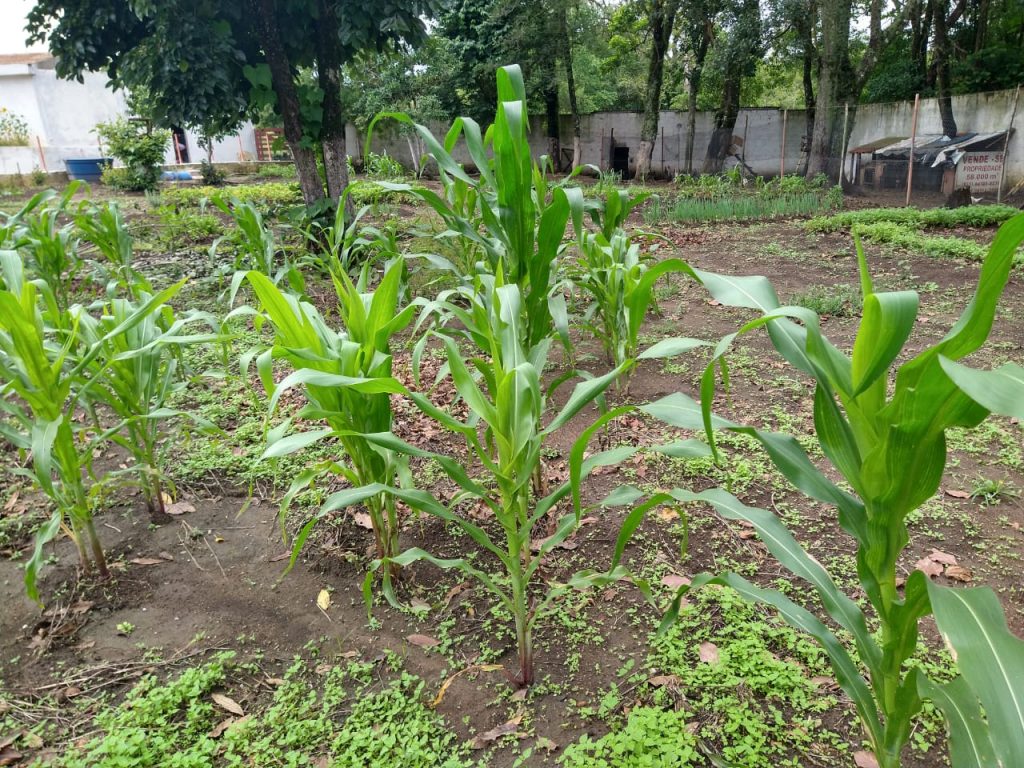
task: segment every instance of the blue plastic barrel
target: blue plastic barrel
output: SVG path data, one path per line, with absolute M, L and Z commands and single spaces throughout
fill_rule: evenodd
M 73 180 L 82 180 L 90 182 L 99 182 L 104 167 L 112 163 L 112 160 L 107 158 L 81 158 L 77 159 L 66 159 L 64 160 L 69 178 Z

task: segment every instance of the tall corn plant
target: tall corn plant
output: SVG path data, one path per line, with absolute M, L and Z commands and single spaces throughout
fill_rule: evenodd
M 556 260 L 563 249 L 563 239 L 570 216 L 578 223 L 584 214 L 582 190 L 549 185 L 542 166 L 534 162 L 528 140 L 529 127 L 523 74 L 517 64 L 497 70 L 498 105 L 494 122 L 484 135 L 475 120 L 463 117 L 456 120 L 442 143 L 424 126 L 417 124 L 405 113 L 379 114 L 371 125 L 386 117 L 410 124 L 420 136 L 431 158 L 436 162 L 446 190 L 444 197 L 425 187 L 379 182 L 386 188 L 410 192 L 428 204 L 449 227 L 444 235 L 478 247 L 487 271 L 496 275 L 500 265 L 507 281 L 517 286 L 522 299 L 524 343 L 531 347 L 557 330 L 567 344 L 568 320 L 563 296 L 554 289 L 557 275 Z M 473 179 L 451 155 L 461 137 L 480 177 Z
M 29 596 L 38 600 L 37 577 L 43 558 L 43 548 L 65 526 L 75 541 L 83 570 L 88 572 L 95 568 L 104 577 L 109 575 L 101 543 L 95 529 L 84 474 L 89 468 L 96 441 L 84 439 L 77 413 L 86 403 L 87 372 L 101 349 L 95 344 L 74 360 L 71 353 L 78 341 L 78 312 L 69 312 L 56 331 L 46 324 L 40 304 L 51 308 L 53 302 L 40 300 L 40 293 L 51 292 L 46 283 L 25 280 L 20 259 L 11 251 L 0 255 L 4 281 L 0 294 L 0 376 L 2 380 L 0 407 L 9 419 L 2 427 L 2 435 L 14 446 L 31 454 L 31 470 L 23 470 L 54 503 L 54 513 L 37 533 L 34 551 L 25 568 L 25 583 Z M 104 341 L 135 326 L 178 291 L 181 282 L 152 297 L 111 328 L 99 341 Z
M 134 458 L 134 466 L 122 474 L 134 476 L 134 481 L 141 489 L 153 522 L 167 522 L 164 489 L 174 491 L 163 469 L 167 421 L 186 419 L 205 429 L 213 429 L 212 424 L 193 413 L 169 406 L 172 397 L 187 386 L 181 350 L 185 345 L 220 341 L 222 337 L 212 334 L 186 334 L 186 327 L 191 321 L 207 319 L 202 313 L 190 313 L 179 319 L 169 305 L 158 306 L 135 324 L 125 322 L 153 297 L 140 290 L 136 301 L 116 298 L 104 305 L 99 318 L 77 307 L 77 349 L 91 357 L 92 363 L 86 371 L 89 380 L 79 391 L 89 405 L 102 441 L 110 440 L 125 449 Z M 103 422 L 93 406 L 104 405 Z M 103 424 L 113 416 L 114 425 Z M 115 328 L 122 328 L 121 333 L 111 333 Z
M 628 445 L 584 458 L 589 440 L 605 423 L 631 409 L 626 407 L 605 412 L 585 428 L 570 450 L 570 478 L 550 492 L 538 491 L 534 483 L 545 446 L 561 428 L 599 397 L 626 365 L 603 376 L 580 382 L 559 410 L 541 381 L 551 342 L 549 338 L 530 348 L 524 344 L 522 298 L 517 285 L 502 283 L 500 270 L 496 278 L 478 277 L 478 292 L 446 307 L 457 317 L 465 339 L 474 349 L 468 358 L 452 335 L 441 336 L 451 380 L 468 409 L 468 418 L 461 422 L 421 393 L 407 393 L 421 411 L 460 439 L 469 458 L 457 458 L 418 449 L 388 431 L 367 435 L 366 439 L 381 450 L 434 461 L 459 490 L 445 503 L 427 491 L 416 488 L 410 471 L 401 471 L 399 487 L 377 484 L 344 490 L 331 496 L 300 536 L 299 543 L 321 516 L 383 493 L 461 530 L 500 567 L 496 575 L 464 557 L 445 560 L 416 547 L 376 566 L 426 561 L 445 569 L 456 569 L 474 578 L 493 595 L 514 620 L 519 668 L 515 681 L 524 686 L 534 681 L 533 630 L 553 599 L 569 588 L 581 588 L 604 583 L 623 575 L 616 563 L 626 543 L 619 541 L 611 570 L 602 574 L 589 569 L 575 574 L 565 583 L 538 584 L 541 561 L 577 530 L 580 520 L 580 482 L 596 467 L 617 463 L 636 450 Z M 571 497 L 572 509 L 559 517 L 553 534 L 538 540 L 536 533 L 541 521 L 557 512 L 558 503 Z M 469 511 L 482 505 L 493 515 L 498 528 L 492 534 L 476 523 Z
M 674 492 L 679 501 L 706 501 L 725 517 L 754 525 L 765 545 L 782 564 L 813 586 L 829 617 L 852 637 L 852 651 L 814 615 L 779 592 L 755 586 L 736 574 L 695 579 L 694 586 L 710 582 L 729 585 L 748 598 L 774 606 L 789 623 L 813 636 L 829 655 L 838 681 L 854 703 L 879 767 L 897 768 L 923 699 L 931 699 L 948 719 L 953 766 L 1024 766 L 1024 642 L 1009 633 L 997 598 L 990 589 L 951 589 L 938 586 L 916 569 L 901 588 L 896 566 L 908 542 L 906 517 L 936 493 L 947 461 L 946 431 L 953 427 L 976 427 L 992 409 L 1020 414 L 1020 366 L 985 373 L 964 368 L 955 362 L 979 348 L 988 337 L 1016 250 L 1024 238 L 1024 216 L 1018 216 L 1001 227 L 983 264 L 974 298 L 943 340 L 897 365 L 914 327 L 919 301 L 916 292 L 876 292 L 858 242 L 864 311 L 850 357 L 831 344 L 821 333 L 817 315 L 803 308 L 782 307 L 766 278 L 698 274 L 717 301 L 763 313 L 721 342 L 702 382 L 702 406 L 678 393 L 641 409 L 675 426 L 714 430 L 725 429 L 752 435 L 762 443 L 777 468 L 805 495 L 837 508 L 839 526 L 857 542 L 857 573 L 871 609 L 869 616 L 841 591 L 823 567 L 808 555 L 772 512 L 749 507 L 721 489 L 699 494 Z M 840 488 L 817 468 L 794 438 L 735 424 L 711 414 L 715 366 L 736 336 L 765 327 L 774 346 L 788 362 L 815 381 L 814 420 L 819 448 L 852 492 Z M 932 613 L 957 659 L 961 677 L 941 686 L 907 663 L 917 644 L 919 620 Z M 879 626 L 878 636 L 867 629 L 872 618 Z
M 357 488 L 375 484 L 385 487 L 392 483 L 397 469 L 394 457 L 371 443 L 366 435 L 390 432 L 392 423 L 390 395 L 403 389 L 392 377 L 391 345 L 394 336 L 408 325 L 416 308 L 399 309 L 403 262 L 392 262 L 374 292 L 367 292 L 368 269 L 355 285 L 343 270 L 335 275 L 343 331 L 335 331 L 312 305 L 281 291 L 263 273 L 249 272 L 247 278 L 275 332 L 274 345 L 260 353 L 255 362 L 270 400 L 271 417 L 284 393 L 301 386 L 308 403 L 294 418 L 323 421 L 327 426 L 317 431 L 292 433 L 292 418 L 270 431 L 265 457 L 283 456 L 325 438 L 335 438 L 344 448 L 345 458 L 313 466 L 294 481 L 281 507 L 283 517 L 292 499 L 322 476 L 336 474 Z M 394 499 L 381 492 L 362 498 L 369 513 L 379 558 L 391 561 L 398 553 L 399 519 Z M 295 370 L 277 384 L 272 369 L 274 360 L 285 361 Z M 385 592 L 392 594 L 391 577 L 398 572 L 393 568 L 383 574 Z M 295 558 L 308 533 L 307 529 L 300 536 Z

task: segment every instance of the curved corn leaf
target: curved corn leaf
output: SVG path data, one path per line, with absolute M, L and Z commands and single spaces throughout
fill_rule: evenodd
M 990 411 L 997 414 L 1024 419 L 1024 367 L 1013 363 L 1007 363 L 997 369 L 985 371 L 973 369 L 940 356 L 940 363 L 942 368 L 954 383 L 973 400 Z
M 1024 765 L 1024 642 L 1009 631 L 998 597 L 989 588 L 945 588 L 929 582 L 927 586 L 937 626 L 951 652 L 964 679 L 984 709 L 994 750 L 1003 768 Z

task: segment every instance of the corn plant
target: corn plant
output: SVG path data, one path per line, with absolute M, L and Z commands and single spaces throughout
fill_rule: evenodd
M 108 294 L 120 289 L 133 298 L 137 298 L 138 293 L 152 293 L 152 288 L 145 276 L 133 267 L 134 256 L 133 239 L 125 222 L 119 206 L 116 202 L 110 202 L 104 205 L 83 204 L 74 218 L 75 225 L 84 240 L 93 245 L 104 258 L 110 273 L 110 280 L 108 284 Z
M 704 427 L 713 443 L 714 430 L 728 429 L 758 438 L 776 466 L 794 486 L 815 500 L 837 507 L 839 526 L 856 541 L 857 572 L 871 610 L 869 615 L 841 591 L 823 567 L 807 553 L 771 512 L 746 506 L 726 492 L 674 493 L 676 500 L 709 502 L 722 516 L 751 523 L 770 552 L 797 576 L 811 583 L 830 618 L 851 635 L 854 654 L 814 615 L 779 592 L 756 586 L 736 574 L 694 579 L 694 586 L 710 582 L 726 584 L 750 599 L 774 606 L 789 623 L 813 636 L 828 654 L 839 683 L 853 702 L 880 768 L 897 768 L 923 698 L 931 699 L 948 719 L 953 766 L 1024 766 L 1024 642 L 1010 634 L 995 594 L 989 589 L 949 589 L 934 584 L 919 569 L 912 572 L 901 588 L 896 566 L 908 542 L 907 516 L 934 495 L 942 478 L 947 456 L 946 431 L 953 427 L 975 427 L 994 409 L 1020 413 L 1020 367 L 987 374 L 958 367 L 957 361 L 979 348 L 988 337 L 1018 244 L 1024 241 L 1024 216 L 1018 216 L 1001 227 L 984 262 L 974 298 L 945 338 L 898 365 L 919 311 L 916 292 L 875 292 L 863 252 L 857 243 L 865 310 L 849 357 L 822 336 L 817 314 L 800 307 L 781 307 L 767 279 L 697 273 L 714 297 L 723 304 L 757 310 L 763 314 L 721 341 L 702 381 L 702 406 L 678 393 L 641 409 L 677 427 Z M 817 468 L 794 438 L 736 424 L 711 414 L 717 362 L 737 336 L 765 326 L 773 345 L 788 362 L 815 381 L 814 418 L 817 441 L 826 459 L 851 488 L 844 491 Z M 920 669 L 907 663 L 917 644 L 919 620 L 932 613 L 957 659 L 961 676 L 944 686 L 928 680 Z M 878 635 L 868 630 L 870 620 L 878 621 Z
M 196 414 L 169 406 L 171 397 L 186 387 L 181 350 L 184 345 L 218 341 L 222 337 L 212 334 L 184 334 L 189 322 L 206 319 L 202 313 L 194 313 L 178 318 L 169 305 L 158 306 L 136 323 L 127 325 L 126 320 L 139 311 L 139 307 L 152 299 L 151 295 L 140 291 L 136 302 L 125 299 L 114 299 L 102 306 L 102 314 L 98 317 L 79 308 L 76 314 L 77 348 L 91 357 L 92 362 L 87 371 L 88 383 L 80 388 L 80 397 L 90 406 L 101 442 L 109 440 L 123 447 L 134 459 L 134 465 L 125 472 L 114 472 L 111 477 L 130 474 L 141 490 L 153 522 L 167 522 L 164 488 L 173 493 L 174 489 L 163 470 L 165 450 L 166 423 L 171 420 L 188 420 L 208 431 L 214 426 Z M 105 405 L 104 420 L 115 419 L 114 426 L 104 425 L 94 409 L 97 404 Z M 114 328 L 122 328 L 121 333 L 111 333 Z
M 238 228 L 237 244 L 240 252 L 236 257 L 233 275 L 228 295 L 228 305 L 232 305 L 239 289 L 248 272 L 254 270 L 266 275 L 276 285 L 287 283 L 294 292 L 301 293 L 304 289 L 304 280 L 301 273 L 289 260 L 285 251 L 278 246 L 272 229 L 266 224 L 260 211 L 254 204 L 233 199 L 227 200 L 215 196 L 211 201 L 218 209 L 232 217 Z M 224 238 L 219 238 L 211 245 L 210 254 L 215 257 L 219 246 Z
M 569 451 L 570 477 L 553 490 L 539 492 L 534 482 L 544 449 L 558 431 L 586 407 L 596 401 L 627 364 L 600 377 L 587 379 L 578 384 L 561 409 L 555 409 L 551 395 L 541 384 L 551 340 L 546 338 L 530 349 L 523 344 L 521 296 L 517 285 L 502 283 L 500 270 L 496 278 L 478 277 L 478 292 L 470 298 L 468 290 L 447 308 L 460 321 L 458 334 L 475 348 L 473 356 L 465 357 L 453 335 L 440 335 L 453 385 L 468 409 L 467 421 L 460 421 L 421 393 L 407 393 L 421 411 L 460 439 L 468 457 L 459 459 L 418 449 L 388 431 L 366 435 L 367 440 L 381 450 L 434 461 L 459 490 L 446 504 L 415 485 L 407 466 L 399 474 L 399 487 L 379 483 L 340 491 L 329 497 L 316 517 L 305 526 L 296 547 L 321 516 L 380 494 L 398 498 L 411 508 L 436 517 L 462 531 L 500 566 L 500 575 L 491 574 L 466 558 L 442 559 L 416 547 L 376 564 L 376 568 L 425 561 L 445 569 L 457 569 L 479 581 L 514 618 L 519 668 L 516 683 L 529 686 L 534 680 L 533 630 L 553 599 L 569 588 L 584 588 L 619 577 L 624 572 L 616 565 L 625 543 L 619 542 L 611 570 L 602 574 L 589 569 L 575 574 L 565 584 L 549 583 L 542 589 L 533 588 L 543 559 L 577 530 L 581 514 L 580 483 L 596 467 L 617 463 L 637 450 L 625 445 L 584 458 L 589 439 L 612 419 L 631 409 L 627 406 L 606 412 L 588 425 Z M 542 521 L 557 514 L 557 505 L 568 497 L 572 498 L 572 510 L 559 517 L 551 535 L 540 539 L 535 534 Z M 481 506 L 492 513 L 499 529 L 493 535 L 477 524 L 469 512 Z
M 378 115 L 374 121 L 390 117 L 408 124 L 418 133 L 442 176 L 446 197 L 420 186 L 379 182 L 389 189 L 405 191 L 420 198 L 438 214 L 449 228 L 444 235 L 478 247 L 488 272 L 496 274 L 500 266 L 508 282 L 518 286 L 522 301 L 524 342 L 530 348 L 557 330 L 564 342 L 568 344 L 568 320 L 563 296 L 555 288 L 557 272 L 556 260 L 563 249 L 563 238 L 569 217 L 580 223 L 584 211 L 582 190 L 549 185 L 545 174 L 546 162 L 534 163 L 528 140 L 528 122 L 525 86 L 520 68 L 514 64 L 497 70 L 498 105 L 494 122 L 483 135 L 477 122 L 465 117 L 457 119 L 441 144 L 426 127 L 417 124 L 407 115 L 395 112 Z M 480 175 L 478 179 L 470 176 L 451 155 L 460 137 L 465 138 L 465 146 Z M 436 259 L 434 264 L 444 266 L 444 260 Z
M 73 197 L 81 186 L 81 182 L 72 182 L 61 195 L 42 195 L 35 206 L 26 206 L 18 215 L 18 222 L 13 232 L 14 248 L 22 252 L 31 272 L 50 286 L 54 300 L 59 309 L 64 310 L 69 306 L 69 296 L 72 283 L 83 265 L 78 255 L 78 240 L 72 222 L 61 223 Z
M 283 456 L 325 438 L 335 438 L 344 448 L 345 458 L 313 466 L 294 481 L 281 507 L 282 519 L 294 497 L 324 475 L 337 475 L 358 488 L 373 484 L 385 487 L 392 483 L 396 470 L 395 458 L 369 442 L 367 435 L 390 432 L 392 421 L 390 394 L 403 389 L 392 377 L 391 345 L 394 336 L 407 326 L 416 310 L 412 305 L 399 311 L 400 289 L 404 264 L 398 260 L 390 265 L 376 290 L 367 293 L 369 269 L 365 269 L 358 283 L 354 284 L 343 270 L 335 275 L 343 331 L 335 331 L 312 305 L 279 290 L 262 272 L 248 272 L 248 281 L 275 331 L 274 344 L 256 357 L 257 368 L 270 399 L 269 409 L 272 416 L 283 393 L 301 386 L 308 403 L 295 418 L 324 421 L 327 426 L 319 431 L 292 433 L 292 418 L 270 430 L 266 457 Z M 391 560 L 398 554 L 399 519 L 394 499 L 381 492 L 362 498 L 369 513 L 379 558 Z M 284 360 L 296 370 L 276 384 L 272 375 L 273 360 Z M 390 594 L 394 569 L 384 572 L 384 589 Z M 299 536 L 299 548 L 308 534 L 308 529 Z
M 37 533 L 34 551 L 25 568 L 25 583 L 29 596 L 38 600 L 37 578 L 45 545 L 64 527 L 75 541 L 83 570 L 89 573 L 94 567 L 102 577 L 109 576 L 103 550 L 95 528 L 84 473 L 89 470 L 96 439 L 84 439 L 77 413 L 85 403 L 88 370 L 99 353 L 101 345 L 93 345 L 74 360 L 71 353 L 78 341 L 77 312 L 72 312 L 57 332 L 46 326 L 40 303 L 49 308 L 55 305 L 50 301 L 40 302 L 40 293 L 52 292 L 46 282 L 25 280 L 18 254 L 9 251 L 0 255 L 5 284 L 0 293 L 0 376 L 2 380 L 0 407 L 9 419 L 2 428 L 2 434 L 12 445 L 31 454 L 31 470 L 19 470 L 33 480 L 55 505 L 53 514 Z M 161 292 L 123 318 L 98 341 L 103 343 L 140 323 L 182 287 L 180 283 Z
M 622 229 L 616 229 L 608 239 L 603 232 L 592 233 L 584 230 L 579 233 L 579 262 L 570 274 L 571 281 L 588 294 L 591 302 L 583 316 L 584 324 L 600 342 L 610 364 L 617 366 L 638 356 L 640 330 L 653 298 L 653 286 L 662 275 L 681 271 L 694 277 L 694 271 L 684 262 L 678 259 L 667 259 L 650 266 L 641 258 L 639 246 Z

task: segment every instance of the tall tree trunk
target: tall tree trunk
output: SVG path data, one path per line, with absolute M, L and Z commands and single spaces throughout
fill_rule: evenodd
M 731 146 L 739 110 L 740 92 L 740 74 L 736 69 L 726 74 L 722 103 L 715 116 L 715 127 L 710 140 L 702 170 L 703 174 L 716 174 L 722 171 L 724 161 L 728 154 Z
M 802 84 L 805 109 L 805 120 L 804 135 L 808 140 L 813 135 L 816 101 L 814 86 L 814 68 L 817 58 L 817 51 L 814 40 L 814 32 L 817 20 L 817 2 L 810 2 L 807 9 L 807 16 L 796 20 L 801 39 L 802 53 Z M 802 168 L 798 168 L 798 172 L 805 170 L 807 155 L 801 151 L 801 160 Z
M 573 146 L 571 170 L 578 168 L 582 163 L 581 120 L 578 105 L 573 64 L 572 41 L 568 29 L 568 0 L 560 4 L 559 13 L 559 33 L 563 55 L 563 63 L 565 69 L 568 97 L 573 126 Z
M 945 0 L 941 0 L 937 3 L 934 18 L 934 55 L 938 106 L 941 120 L 943 134 L 951 138 L 955 138 L 958 130 L 952 106 L 949 59 L 950 53 L 950 43 L 948 38 L 947 17 L 947 9 Z
M 651 0 L 649 11 L 651 36 L 652 38 L 648 69 L 647 86 L 644 101 L 644 114 L 636 165 L 636 176 L 642 180 L 651 173 L 651 161 L 658 130 L 660 105 L 664 71 L 664 62 L 668 49 L 678 5 L 678 0 Z
M 973 45 L 974 52 L 977 53 L 985 47 L 987 41 L 988 25 L 990 10 L 990 0 L 979 0 L 975 17 L 975 33 Z
M 821 44 L 815 112 L 806 171 L 808 179 L 823 172 L 837 179 L 839 164 L 836 153 L 839 140 L 837 133 L 840 128 L 837 124 L 838 106 L 849 93 L 851 77 L 849 55 L 849 40 L 851 13 L 851 0 L 821 0 L 819 5 L 821 13 Z
M 548 147 L 547 151 L 554 170 L 558 171 L 561 167 L 560 126 L 560 110 L 557 75 L 554 58 L 552 59 L 550 68 L 547 68 L 544 92 L 546 133 Z
M 302 145 L 303 129 L 301 121 L 300 103 L 288 55 L 281 40 L 277 21 L 275 0 L 250 0 L 250 7 L 253 12 L 259 39 L 271 73 L 272 86 L 277 98 L 277 106 L 283 121 L 285 138 L 293 156 L 304 201 L 309 206 L 324 198 L 324 188 L 319 175 L 315 155 L 312 149 Z
M 688 80 L 688 99 L 687 138 L 685 154 L 685 162 L 686 172 L 690 174 L 694 173 L 693 159 L 695 136 L 697 101 L 707 54 L 711 43 L 714 37 L 714 26 L 712 18 L 707 18 L 704 24 L 700 40 L 694 52 L 694 62 Z
M 317 25 L 316 38 L 318 81 L 323 94 L 322 142 L 327 188 L 330 199 L 336 204 L 348 185 L 345 121 L 341 99 L 340 54 L 337 36 L 338 22 L 327 0 L 318 0 L 319 21 Z M 354 216 L 354 207 L 350 199 L 346 199 L 347 220 Z

